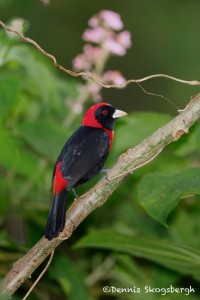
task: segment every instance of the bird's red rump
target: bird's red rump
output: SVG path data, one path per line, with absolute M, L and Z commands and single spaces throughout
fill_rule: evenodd
M 62 162 L 58 162 L 56 166 L 55 174 L 54 178 L 53 187 L 54 194 L 60 193 L 62 191 L 66 189 L 67 179 L 64 178 L 62 174 L 62 170 L 61 172 L 60 167 Z

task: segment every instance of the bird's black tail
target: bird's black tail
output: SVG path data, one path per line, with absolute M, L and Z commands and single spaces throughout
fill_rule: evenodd
M 62 191 L 62 192 L 55 194 L 53 198 L 51 210 L 50 210 L 46 226 L 45 232 L 45 236 L 48 240 L 52 240 L 55 237 L 59 235 L 59 234 L 63 229 L 65 224 L 66 210 L 66 206 L 67 194 L 68 194 L 66 190 Z

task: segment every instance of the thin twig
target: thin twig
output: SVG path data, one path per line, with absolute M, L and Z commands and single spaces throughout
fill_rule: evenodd
M 179 111 L 180 110 L 181 110 L 180 108 L 169 99 L 166 97 L 160 94 L 155 93 L 147 91 L 141 84 L 137 82 L 136 84 L 140 87 L 145 94 L 152 96 L 160 97 L 160 98 L 164 99 L 175 108 Z
M 32 291 L 40 280 L 45 273 L 49 267 L 51 263 L 54 256 L 54 254 L 55 250 L 54 249 L 50 255 L 49 261 L 48 262 L 46 266 L 40 274 L 34 283 L 23 298 L 22 300 L 26 300 Z
M 55 57 L 47 52 L 36 42 L 32 39 L 24 36 L 21 32 L 10 27 L 5 24 L 4 22 L 0 21 L 0 24 L 6 31 L 14 33 L 20 37 L 23 41 L 28 43 L 31 44 L 52 61 L 54 65 L 62 71 L 74 77 L 78 77 L 83 76 L 96 83 L 105 88 L 115 88 L 120 89 L 124 88 L 130 84 L 135 83 L 139 83 L 155 78 L 163 77 L 171 80 L 189 85 L 193 86 L 197 86 L 200 85 L 200 81 L 196 80 L 194 80 L 190 81 L 181 79 L 170 75 L 164 74 L 155 74 L 147 76 L 143 78 L 137 79 L 130 79 L 126 81 L 122 84 L 121 85 L 109 84 L 100 78 L 96 74 L 84 72 L 76 72 L 69 69 L 67 69 L 58 63 Z

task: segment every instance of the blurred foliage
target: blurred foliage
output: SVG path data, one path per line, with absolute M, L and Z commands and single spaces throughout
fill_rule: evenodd
M 30 21 L 30 26 L 28 36 L 33 38 L 45 49 L 54 55 L 63 66 L 70 68 L 72 60 L 77 54 L 82 52 L 83 42 L 81 37 L 89 19 L 93 15 L 103 9 L 109 9 L 118 12 L 121 16 L 127 30 L 131 31 L 133 48 L 129 49 L 126 56 L 122 58 L 113 57 L 109 60 L 108 69 L 115 70 L 119 69 L 126 78 L 141 78 L 148 75 L 158 73 L 164 73 L 176 76 L 184 79 L 191 80 L 199 78 L 199 68 L 198 64 L 200 48 L 199 30 L 200 26 L 200 0 L 130 0 L 122 1 L 104 0 L 98 1 L 88 0 L 84 0 L 84 6 L 82 0 L 51 0 L 49 5 L 45 6 L 41 0 L 0 0 L 0 19 L 6 22 L 11 18 L 16 17 L 21 17 Z M 122 100 L 125 110 L 144 110 L 167 111 L 175 115 L 177 110 L 163 99 L 145 94 L 137 85 L 131 85 L 124 90 L 103 89 L 103 98 L 113 101 L 116 106 L 121 106 Z M 199 87 L 193 87 L 177 83 L 163 78 L 148 81 L 142 85 L 147 91 L 163 95 L 173 101 L 178 107 L 183 108 L 190 96 L 193 95 L 199 91 Z M 81 10 L 76 9 L 81 6 Z
M 200 124 L 195 124 L 188 135 L 167 147 L 154 161 L 136 172 L 123 183 L 104 206 L 97 210 L 84 221 L 74 233 L 71 239 L 60 246 L 49 269 L 29 298 L 33 299 L 67 299 L 72 300 L 133 299 L 132 293 L 103 293 L 102 286 L 129 287 L 137 287 L 142 289 L 146 286 L 165 288 L 171 284 L 175 287 L 185 287 L 192 286 L 197 292 L 189 295 L 187 299 L 199 299 L 198 292 L 200 277 L 199 269 L 200 259 L 200 242 L 198 238 L 200 234 L 199 216 L 200 210 L 198 185 L 200 174 L 199 166 L 200 156 Z M 79 93 L 79 86 L 75 80 L 61 78 L 52 64 L 33 48 L 8 35 L 4 31 L 0 31 L 0 191 L 0 277 L 5 276 L 15 260 L 24 254 L 43 234 L 50 204 L 51 175 L 54 162 L 65 140 L 80 125 L 82 115 L 73 113 L 73 104 Z M 133 113 L 116 124 L 116 139 L 107 165 L 111 167 L 121 153 L 139 142 L 171 119 L 168 114 L 144 113 Z M 44 267 L 45 262 L 16 293 L 15 299 L 21 299 L 34 280 Z M 78 189 L 80 195 L 94 184 L 98 178 Z M 69 129 L 63 126 L 67 117 L 73 115 L 73 121 Z M 148 294 L 148 299 L 163 299 L 160 293 Z M 183 299 L 183 294 L 169 295 L 165 299 Z M 138 299 L 146 299 L 147 295 L 141 292 L 134 295 Z M 92 103 L 89 99 L 86 107 Z M 162 226 L 167 223 L 169 227 Z

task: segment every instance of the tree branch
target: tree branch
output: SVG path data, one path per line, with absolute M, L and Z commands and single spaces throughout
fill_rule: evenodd
M 200 117 L 200 93 L 194 97 L 180 114 L 168 123 L 135 147 L 122 154 L 115 165 L 108 173 L 108 178 L 103 178 L 88 192 L 82 196 L 77 200 L 76 198 L 67 212 L 65 228 L 59 237 L 55 238 L 51 241 L 46 240 L 44 237 L 25 255 L 17 261 L 2 282 L 2 288 L 3 292 L 10 295 L 14 293 L 44 260 L 62 241 L 69 238 L 78 226 L 93 210 L 102 205 L 103 205 L 108 198 L 126 178 L 128 176 L 135 170 L 150 162 L 152 160 L 170 143 L 179 139 L 183 134 L 187 133 L 192 124 Z
M 58 63 L 55 57 L 51 54 L 45 51 L 37 42 L 30 38 L 25 36 L 24 35 L 23 33 L 11 27 L 7 26 L 4 22 L 0 20 L 0 26 L 2 26 L 6 31 L 11 32 L 19 36 L 23 41 L 32 45 L 33 46 L 45 56 L 49 58 L 53 63 L 55 67 L 56 67 L 65 73 L 66 73 L 74 77 L 84 77 L 91 81 L 95 82 L 96 83 L 105 88 L 114 88 L 121 89 L 133 83 L 141 83 L 148 80 L 161 77 L 169 79 L 178 82 L 193 86 L 198 86 L 200 85 L 200 81 L 196 80 L 192 80 L 190 81 L 181 79 L 170 75 L 164 74 L 155 74 L 147 76 L 143 78 L 137 79 L 130 79 L 119 85 L 111 84 L 108 83 L 103 80 L 98 76 L 95 74 L 87 72 L 76 72 L 69 69 L 67 69 Z

